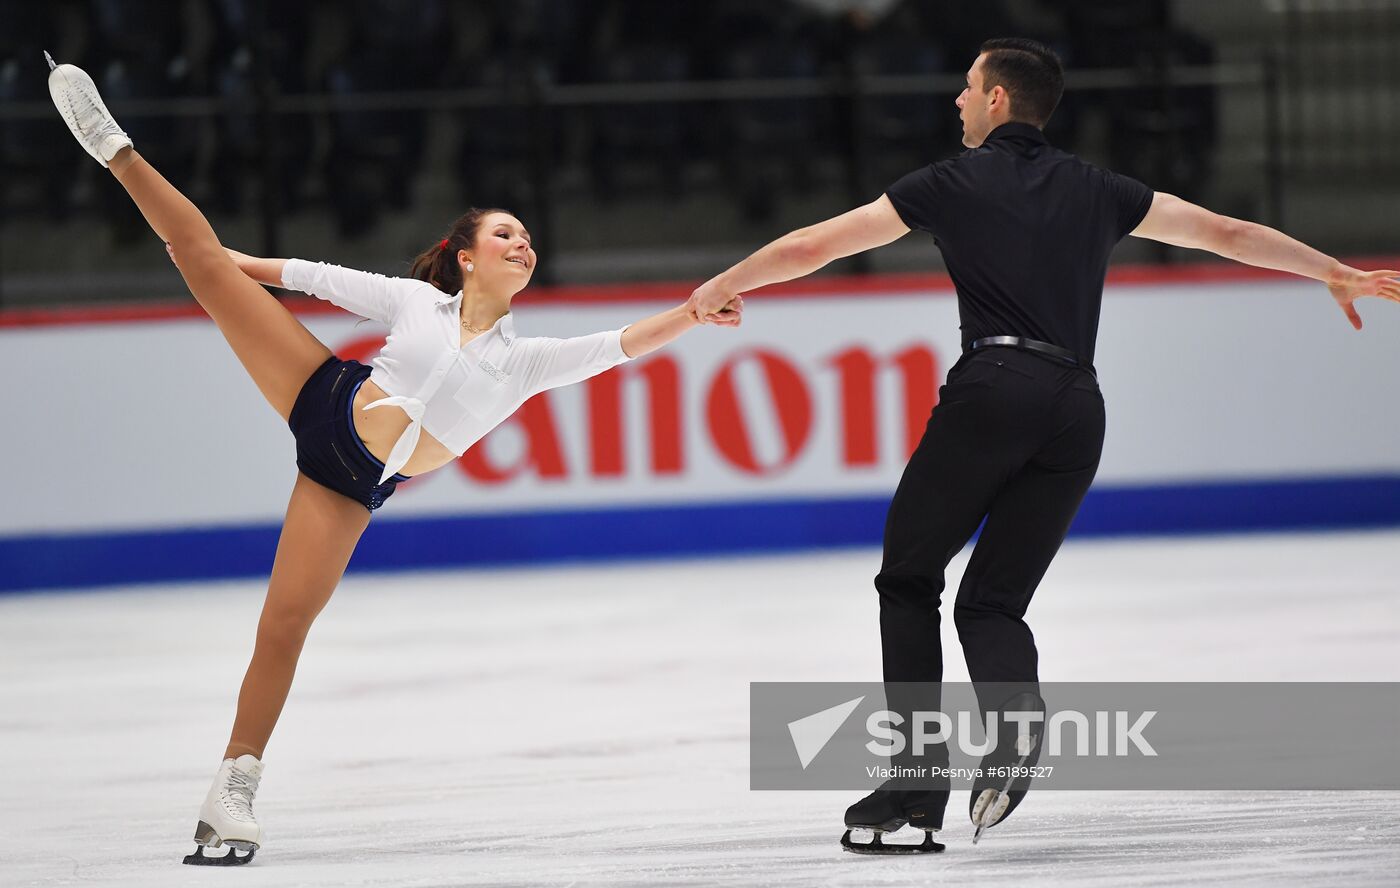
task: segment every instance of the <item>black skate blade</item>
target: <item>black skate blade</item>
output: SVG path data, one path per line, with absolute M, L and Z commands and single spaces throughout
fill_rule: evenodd
M 187 865 L 208 866 L 237 866 L 246 864 L 253 859 L 256 849 L 249 849 L 245 855 L 239 855 L 236 849 L 230 846 L 228 852 L 221 856 L 204 856 L 204 846 L 198 845 L 194 853 L 186 856 L 182 862 Z
M 932 832 L 926 831 L 922 842 L 918 845 L 904 844 L 883 844 L 880 832 L 875 832 L 873 839 L 868 843 L 858 843 L 851 840 L 851 830 L 847 829 L 840 840 L 844 850 L 859 854 L 874 855 L 901 855 L 944 852 L 946 845 L 932 841 Z

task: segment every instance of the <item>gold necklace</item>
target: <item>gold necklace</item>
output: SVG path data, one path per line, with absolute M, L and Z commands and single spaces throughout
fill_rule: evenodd
M 463 319 L 461 323 L 462 328 L 470 332 L 477 334 L 482 334 L 488 332 L 491 328 L 489 327 L 484 329 L 473 326 L 467 320 Z

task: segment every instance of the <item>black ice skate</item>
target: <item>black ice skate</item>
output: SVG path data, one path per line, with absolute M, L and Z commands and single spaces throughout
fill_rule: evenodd
M 846 830 L 841 839 L 842 848 L 853 853 L 885 855 L 892 854 L 937 853 L 945 849 L 944 845 L 933 841 L 933 833 L 941 828 L 943 811 L 946 805 L 948 794 L 946 790 L 887 790 L 881 789 L 871 794 L 850 807 L 845 816 Z M 885 844 L 882 839 L 884 833 L 896 831 L 906 824 L 925 831 L 924 839 L 919 845 L 899 844 Z M 870 830 L 874 835 L 869 843 L 854 842 L 851 837 L 854 829 Z
M 1004 745 L 984 758 L 982 764 L 983 768 L 1011 765 L 1009 772 L 993 788 L 985 785 L 991 778 L 979 779 L 971 794 L 968 813 L 976 829 L 971 843 L 977 844 L 986 829 L 1006 819 L 1023 799 L 1030 782 L 1030 777 L 1025 769 L 1034 766 L 1039 757 L 1039 742 L 1045 726 L 1043 721 L 1029 725 L 1029 732 L 1025 734 L 1016 733 L 1013 745 L 1014 752 L 1008 754 Z M 1045 711 L 1044 702 L 1035 694 L 1023 694 L 1008 702 L 1004 711 Z

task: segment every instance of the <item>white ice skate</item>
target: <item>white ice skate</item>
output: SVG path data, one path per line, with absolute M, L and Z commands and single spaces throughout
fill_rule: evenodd
M 46 51 L 45 58 L 50 68 L 48 83 L 52 98 L 67 125 L 82 146 L 106 168 L 121 148 L 131 146 L 133 141 L 117 124 L 103 102 L 91 77 L 80 68 L 69 64 L 57 65 Z
M 195 852 L 184 859 L 184 863 L 195 865 L 239 865 L 250 861 L 261 842 L 262 831 L 251 809 L 264 766 L 254 755 L 246 754 L 237 758 L 224 760 L 200 810 L 194 841 L 199 845 Z M 230 850 L 221 857 L 204 857 L 203 848 L 230 845 Z M 248 852 L 240 857 L 239 851 Z

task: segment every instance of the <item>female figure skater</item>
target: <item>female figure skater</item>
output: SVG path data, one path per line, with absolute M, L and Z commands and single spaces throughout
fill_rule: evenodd
M 571 339 L 517 338 L 509 314 L 511 299 L 528 284 L 537 261 L 528 233 L 515 217 L 501 210 L 472 210 L 455 222 L 448 236 L 416 259 L 410 279 L 398 279 L 306 261 L 255 258 L 223 248 L 202 213 L 143 159 L 107 110 L 88 74 L 71 65 L 56 66 L 48 55 L 50 93 L 74 136 L 123 185 L 166 247 L 195 298 L 215 322 L 260 390 L 295 434 L 298 472 L 280 536 L 251 661 L 240 691 L 234 727 L 217 776 L 201 808 L 195 838 L 198 847 L 185 863 L 234 864 L 250 861 L 262 838 L 251 807 L 262 771 L 262 753 L 284 705 L 307 631 L 333 592 L 371 515 L 406 477 L 430 471 L 456 459 L 536 392 L 579 381 L 667 344 L 698 323 L 680 306 L 621 329 Z M 368 366 L 338 359 L 259 284 L 306 291 L 391 328 L 386 347 Z M 742 304 L 738 300 L 706 320 L 731 327 L 739 322 Z M 204 857 L 203 847 L 231 846 L 222 857 Z

